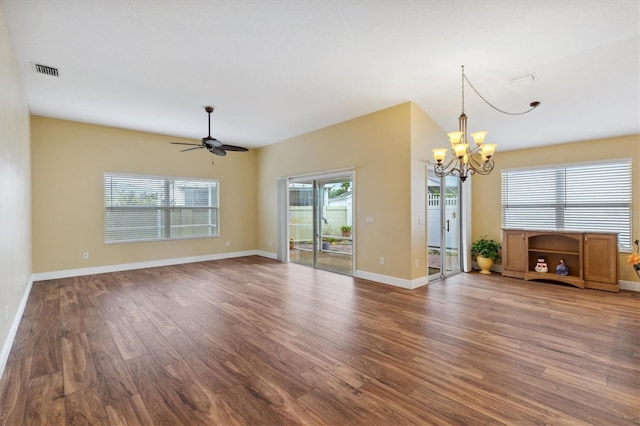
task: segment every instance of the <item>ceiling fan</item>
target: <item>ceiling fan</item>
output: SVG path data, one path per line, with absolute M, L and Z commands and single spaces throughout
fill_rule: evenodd
M 175 142 L 171 142 L 171 144 L 194 146 L 191 148 L 187 148 L 180 151 L 183 152 L 205 148 L 213 154 L 220 156 L 226 156 L 227 151 L 248 151 L 247 148 L 231 145 L 224 144 L 211 136 L 211 114 L 215 108 L 207 105 L 204 109 L 208 114 L 209 127 L 208 136 L 204 137 L 201 144 Z

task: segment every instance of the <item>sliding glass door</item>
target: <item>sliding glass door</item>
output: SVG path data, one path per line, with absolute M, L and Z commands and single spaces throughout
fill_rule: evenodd
M 298 179 L 290 179 L 289 184 L 289 261 L 303 264 L 317 268 L 345 274 L 353 275 L 354 234 L 353 223 L 353 176 L 349 174 L 339 176 Z

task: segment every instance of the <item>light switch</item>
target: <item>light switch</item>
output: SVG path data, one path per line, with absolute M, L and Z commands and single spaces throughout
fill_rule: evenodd
M 374 223 L 374 217 L 372 216 L 366 216 L 366 223 L 370 223 L 368 224 Z

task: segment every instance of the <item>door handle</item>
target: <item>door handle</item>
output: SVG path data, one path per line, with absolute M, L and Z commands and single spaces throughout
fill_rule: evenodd
M 449 232 L 450 230 L 450 220 L 446 220 L 446 231 Z

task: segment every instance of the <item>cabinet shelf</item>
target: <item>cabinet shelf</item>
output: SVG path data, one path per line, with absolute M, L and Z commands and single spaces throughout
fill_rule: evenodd
M 560 275 L 550 272 L 545 273 L 533 271 L 529 271 L 525 273 L 524 280 L 549 280 L 563 282 L 581 288 L 585 288 L 585 281 L 579 277 L 574 275 L 568 275 L 564 276 Z
M 556 254 L 571 255 L 578 255 L 581 254 L 577 251 L 556 250 L 552 249 L 538 248 L 529 248 L 528 250 L 529 252 L 542 253 Z

